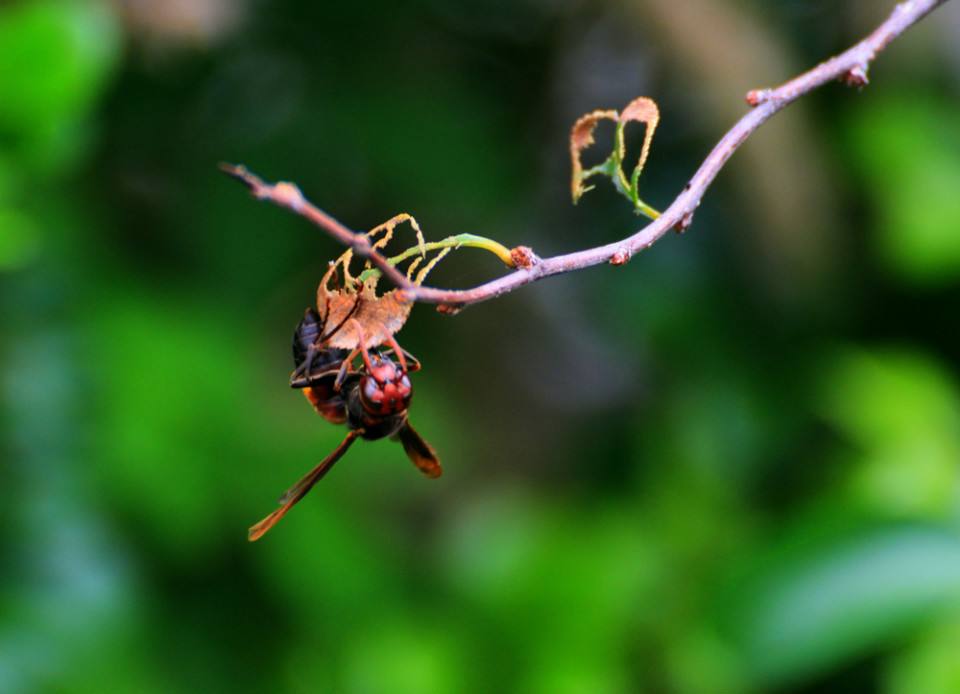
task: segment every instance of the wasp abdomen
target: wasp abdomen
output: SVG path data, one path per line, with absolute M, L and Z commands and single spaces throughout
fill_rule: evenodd
M 299 366 L 304 361 L 311 346 L 316 346 L 322 333 L 322 323 L 317 313 L 312 308 L 306 309 L 303 319 L 299 323 L 294 333 L 292 344 L 292 349 L 295 366 Z

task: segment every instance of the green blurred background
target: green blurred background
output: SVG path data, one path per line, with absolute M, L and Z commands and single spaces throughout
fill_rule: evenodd
M 411 421 L 442 455 L 446 476 L 428 483 L 390 441 L 360 444 L 266 540 L 249 546 L 245 529 L 273 508 L 278 494 L 334 447 L 344 430 L 325 424 L 288 384 L 290 335 L 337 245 L 299 218 L 254 200 L 215 169 L 220 160 L 245 163 L 269 179 L 296 180 L 313 200 L 354 228 L 369 228 L 403 210 L 415 214 L 430 239 L 470 231 L 550 255 L 623 238 L 643 222 L 603 182 L 575 208 L 569 203 L 567 134 L 577 115 L 649 94 L 659 102 L 663 118 L 640 188 L 647 202 L 664 208 L 745 106 L 746 90 L 776 83 L 857 41 L 891 9 L 892 2 L 696 0 L 317 3 L 306 0 L 118 0 L 113 4 L 51 1 L 0 4 L 0 520 L 0 692 L 680 692 L 876 692 L 902 694 L 960 692 L 960 49 L 960 6 L 951 2 L 890 47 L 877 61 L 863 93 L 831 84 L 776 117 L 744 145 L 711 188 L 688 234 L 669 237 L 623 268 L 602 267 L 545 281 L 449 318 L 417 306 L 400 340 L 423 361 Z M 491 255 L 463 249 L 431 277 L 438 286 L 466 287 L 503 272 Z

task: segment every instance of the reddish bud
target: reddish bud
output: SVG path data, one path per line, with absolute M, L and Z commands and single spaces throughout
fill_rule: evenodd
M 514 266 L 521 269 L 528 269 L 540 262 L 538 257 L 531 248 L 524 246 L 518 246 L 510 250 L 511 260 Z
M 278 204 L 288 207 L 297 212 L 301 210 L 304 203 L 304 199 L 302 194 L 298 187 L 294 184 L 286 182 L 279 182 L 274 185 L 274 196 Z
M 621 248 L 615 252 L 609 261 L 611 265 L 618 266 L 626 264 L 630 260 L 631 256 L 629 249 Z
M 867 67 L 862 64 L 856 66 L 845 72 L 841 78 L 846 85 L 852 87 L 862 87 L 868 84 Z
M 746 102 L 752 107 L 755 107 L 765 102 L 769 98 L 770 90 L 766 89 L 755 89 L 748 92 L 745 97 Z
M 463 304 L 459 304 L 441 303 L 443 304 L 438 304 L 436 310 L 440 313 L 446 315 L 455 315 L 461 311 L 463 307 Z
M 689 228 L 692 223 L 693 214 L 689 212 L 683 215 L 678 222 L 674 225 L 673 229 L 678 233 L 683 233 Z

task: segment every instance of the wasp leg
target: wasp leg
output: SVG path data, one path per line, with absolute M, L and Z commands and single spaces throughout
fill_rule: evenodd
M 355 358 L 359 355 L 360 351 L 359 348 L 354 348 L 343 361 L 337 373 L 337 376 L 334 382 L 334 391 L 338 393 L 341 389 L 345 379 L 352 368 L 352 364 Z
M 409 352 L 401 348 L 402 351 L 409 363 L 411 373 L 419 371 L 421 368 L 421 362 L 414 356 Z
M 404 351 L 397 342 L 393 335 L 389 335 L 386 341 L 389 346 L 393 349 L 394 353 L 397 357 L 401 368 L 401 372 L 405 375 L 408 371 L 408 367 Z
M 284 493 L 279 502 L 282 506 L 251 527 L 248 532 L 248 539 L 252 542 L 258 540 L 267 532 L 297 503 L 308 493 L 317 482 L 325 476 L 333 466 L 346 452 L 355 440 L 362 434 L 363 430 L 359 429 L 350 431 L 336 449 L 288 490 Z
M 368 374 L 372 375 L 373 369 L 368 349 L 365 343 L 365 334 L 362 325 L 355 319 L 351 319 L 358 336 L 358 344 L 355 351 L 359 350 L 368 373 Z
M 405 358 L 408 368 L 408 373 L 413 373 L 419 371 L 422 367 L 421 362 L 413 355 L 408 351 L 400 347 L 400 350 Z M 396 355 L 397 353 L 395 349 L 391 346 L 387 353 Z
M 290 378 L 290 384 L 294 387 L 303 387 L 309 383 L 310 371 L 314 359 L 319 350 L 313 343 L 308 348 L 304 359 L 293 371 Z

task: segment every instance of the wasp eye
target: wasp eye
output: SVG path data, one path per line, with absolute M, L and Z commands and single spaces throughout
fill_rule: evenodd
M 362 378 L 361 387 L 361 397 L 365 404 L 374 406 L 370 409 L 379 409 L 379 405 L 384 401 L 384 393 L 374 378 L 366 376 Z
M 404 374 L 396 383 L 396 391 L 398 399 L 403 403 L 404 407 L 409 406 L 412 395 L 412 387 L 409 378 Z
M 409 378 L 398 370 L 395 364 L 388 360 L 383 360 L 378 364 L 372 364 L 371 373 L 364 375 L 360 383 L 360 401 L 365 410 L 372 415 L 386 416 L 401 412 L 407 408 L 411 399 L 412 389 Z
M 392 382 L 396 378 L 397 372 L 396 366 L 392 361 L 378 357 L 371 358 L 371 365 L 370 374 L 376 382 L 382 385 Z

